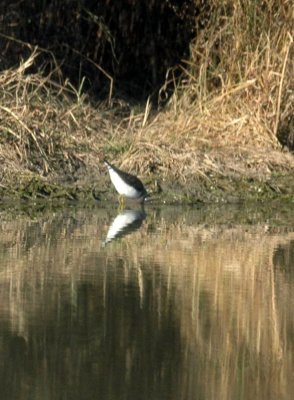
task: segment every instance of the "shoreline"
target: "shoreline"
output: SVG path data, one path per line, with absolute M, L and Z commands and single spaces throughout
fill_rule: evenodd
M 265 179 L 255 179 L 249 176 L 227 177 L 222 175 L 210 177 L 203 177 L 181 183 L 176 181 L 171 177 L 165 177 L 161 180 L 159 175 L 149 176 L 147 180 L 142 179 L 148 192 L 151 193 L 151 200 L 147 203 L 169 205 L 220 204 L 234 204 L 250 202 L 263 202 L 277 201 L 294 203 L 294 178 L 292 170 L 280 173 L 273 174 Z M 117 203 L 117 195 L 107 174 L 98 174 L 94 181 L 86 176 L 80 183 L 58 183 L 50 181 L 38 175 L 19 177 L 17 181 L 13 180 L 0 185 L 0 206 L 15 204 L 28 204 L 34 202 L 60 205 L 73 203 L 83 205 Z

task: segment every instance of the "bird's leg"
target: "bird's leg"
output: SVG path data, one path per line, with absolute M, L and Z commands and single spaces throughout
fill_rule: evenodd
M 125 197 L 123 196 L 121 196 L 121 201 L 122 209 L 126 208 L 125 207 Z
M 123 195 L 120 195 L 118 196 L 119 200 L 119 210 L 123 210 L 125 206 L 125 200 Z

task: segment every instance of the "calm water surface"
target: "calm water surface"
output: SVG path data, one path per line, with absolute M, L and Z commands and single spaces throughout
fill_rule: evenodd
M 251 209 L 209 207 L 185 209 L 173 208 L 130 210 L 117 214 L 116 209 L 70 210 L 25 214 L 16 217 L 6 212 L 1 212 L 0 239 L 0 374 L 1 399 L 59 400 L 116 399 L 141 400 L 293 399 L 294 385 L 294 213 L 289 212 L 285 219 L 281 213 Z

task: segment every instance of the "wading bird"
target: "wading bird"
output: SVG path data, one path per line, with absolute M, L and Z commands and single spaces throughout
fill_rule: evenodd
M 119 201 L 120 207 L 124 207 L 124 199 L 127 198 L 139 201 L 142 204 L 148 195 L 146 190 L 143 184 L 140 179 L 133 175 L 123 171 L 117 168 L 105 159 L 104 158 L 104 162 L 108 169 L 109 174 L 112 182 L 115 188 L 119 194 Z

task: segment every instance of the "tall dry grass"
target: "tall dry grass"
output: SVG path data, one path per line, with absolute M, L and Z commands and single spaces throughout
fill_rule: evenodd
M 144 108 L 139 110 L 123 101 L 111 98 L 111 91 L 107 103 L 94 106 L 83 93 L 83 80 L 79 88 L 74 88 L 68 80 L 64 78 L 52 54 L 52 72 L 48 75 L 32 73 L 31 66 L 37 62 L 38 50 L 33 50 L 31 56 L 17 68 L 0 72 L 0 123 L 1 135 L 0 150 L 2 185 L 13 178 L 18 180 L 20 176 L 37 174 L 52 180 L 79 181 L 95 179 L 101 172 L 100 164 L 102 152 L 125 168 L 146 176 L 149 172 L 181 182 L 211 175 L 246 176 L 266 179 L 274 172 L 289 171 L 294 168 L 294 160 L 291 154 L 282 151 L 277 138 L 280 124 L 293 114 L 294 61 L 293 38 L 293 8 L 289 1 L 270 0 L 265 2 L 213 0 L 210 18 L 191 43 L 189 59 L 183 61 L 179 68 L 182 74 L 180 80 L 176 80 L 174 69 L 167 73 L 166 84 L 161 88 L 160 96 L 164 97 L 170 84 L 174 83 L 174 91 L 166 106 L 160 111 L 154 111 L 149 100 Z
M 96 150 L 102 147 L 97 138 L 98 130 L 111 131 L 111 126 L 108 120 L 103 118 L 85 99 L 83 95 L 61 76 L 59 68 L 57 64 L 50 74 L 45 76 L 40 73 L 30 73 L 30 69 L 39 56 L 36 48 L 29 58 L 20 64 L 18 68 L 0 72 L 1 87 L 0 92 L 0 122 L 1 136 L 0 149 L 2 180 L 8 182 L 20 175 L 27 175 L 32 176 L 36 174 L 44 176 L 49 176 L 53 179 L 68 177 L 73 177 L 76 171 L 96 163 Z
M 124 164 L 140 164 L 143 160 L 146 166 L 151 153 L 152 159 L 157 162 L 162 172 L 175 175 L 181 179 L 189 178 L 195 174 L 257 175 L 268 176 L 275 170 L 293 168 L 293 157 L 280 152 L 281 147 L 277 139 L 280 123 L 293 115 L 294 106 L 293 89 L 294 85 L 293 8 L 288 1 L 280 2 L 274 1 L 264 2 L 238 1 L 213 1 L 215 13 L 206 27 L 191 44 L 191 58 L 182 62 L 183 77 L 170 100 L 167 108 L 136 136 L 136 141 L 124 158 Z M 170 71 L 168 79 L 173 80 L 173 71 Z

